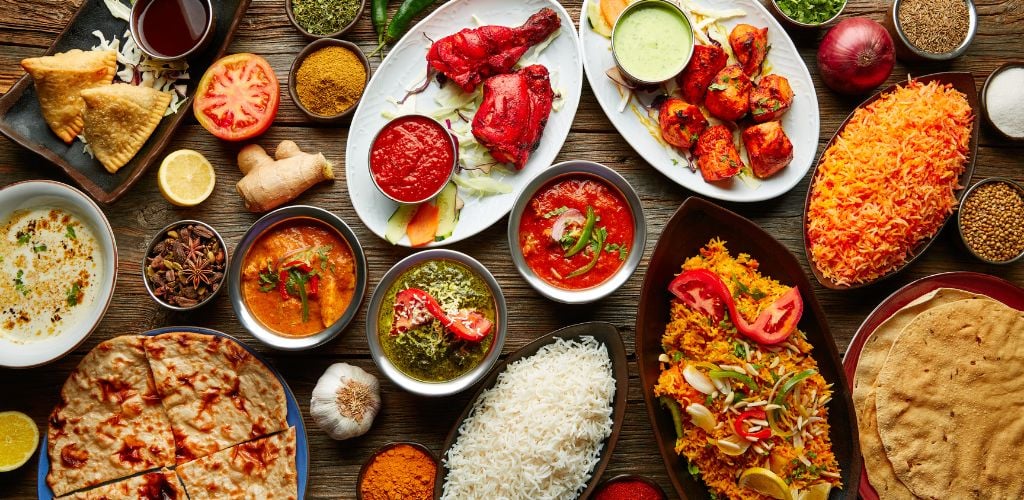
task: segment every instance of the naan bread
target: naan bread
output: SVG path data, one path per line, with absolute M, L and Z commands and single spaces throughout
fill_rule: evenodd
M 71 143 L 83 129 L 84 123 L 82 114 L 84 107 L 80 92 L 87 89 L 110 85 L 117 69 L 117 52 L 112 50 L 102 51 L 85 51 L 75 49 L 49 56 L 21 60 L 21 65 L 33 78 L 43 116 L 47 123 L 54 133 L 66 143 Z
M 159 400 L 145 355 L 142 336 L 120 336 L 102 343 L 87 354 L 65 382 L 61 392 L 61 401 L 49 417 L 48 444 L 50 467 L 47 482 L 58 497 L 82 488 L 144 471 L 174 464 L 174 444 L 170 423 Z
M 147 338 L 145 348 L 156 382 L 156 386 L 172 426 L 177 450 L 177 463 L 181 463 L 205 456 L 236 444 L 286 428 L 287 409 L 284 391 L 276 377 L 266 366 L 233 340 L 224 337 L 182 332 L 174 332 Z
M 73 494 L 65 498 L 71 500 L 111 500 L 134 499 L 157 500 L 185 500 L 187 497 L 176 474 L 172 471 L 166 469 L 156 472 L 148 473 L 94 488 L 86 491 Z
M 295 460 L 296 450 L 296 438 L 294 426 L 283 432 L 245 443 L 179 466 L 176 470 L 191 499 L 296 499 L 298 490 Z
M 1024 314 L 996 301 L 985 299 L 967 299 L 932 308 L 922 313 L 906 326 L 893 345 L 877 378 L 876 393 L 877 422 L 882 443 L 898 478 L 918 497 L 936 499 L 1024 499 L 1024 475 L 1020 474 L 1020 464 L 1024 462 Z
M 110 173 L 114 173 L 134 157 L 159 124 L 172 98 L 172 94 L 147 87 L 124 84 L 116 84 L 81 91 L 81 95 L 85 105 L 83 134 L 94 155 Z

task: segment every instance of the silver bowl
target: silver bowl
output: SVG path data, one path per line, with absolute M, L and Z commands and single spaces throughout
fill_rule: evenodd
M 1000 177 L 990 177 L 982 180 L 976 183 L 967 190 L 961 200 L 957 212 L 957 227 L 958 233 L 963 244 L 972 256 L 983 262 L 990 264 L 1003 265 L 1012 263 L 1017 261 L 1024 257 L 1024 252 L 1019 253 L 1014 257 L 1008 260 L 1002 261 L 995 261 L 984 257 L 975 252 L 975 251 L 966 240 L 963 233 L 962 220 L 963 209 L 966 202 L 977 188 L 985 184 L 1002 182 L 1009 185 L 1017 191 L 1022 196 L 1024 196 L 1024 187 L 1011 179 Z
M 516 268 L 522 277 L 536 290 L 549 299 L 568 304 L 581 304 L 597 301 L 616 291 L 632 276 L 643 257 L 647 235 L 647 226 L 641 202 L 636 192 L 626 180 L 614 170 L 602 164 L 580 160 L 569 160 L 555 165 L 545 170 L 528 182 L 517 195 L 515 202 L 509 216 L 508 231 L 508 241 L 512 258 Z M 587 289 L 571 290 L 556 287 L 536 275 L 526 262 L 519 244 L 519 226 L 524 211 L 529 201 L 538 190 L 556 178 L 583 175 L 598 178 L 610 184 L 620 192 L 631 209 L 634 228 L 634 237 L 628 257 L 619 270 L 603 283 Z
M 916 62 L 927 61 L 946 61 L 954 59 L 964 54 L 974 39 L 978 26 L 978 15 L 974 0 L 965 0 L 968 12 L 968 31 L 963 41 L 950 52 L 938 54 L 919 49 L 909 41 L 904 33 L 898 17 L 898 11 L 902 0 L 895 0 L 886 18 L 887 26 L 892 36 L 897 56 L 904 61 Z
M 225 253 L 225 271 L 230 263 L 228 249 L 222 236 L 210 225 L 200 221 L 187 219 L 171 223 L 161 228 L 150 241 L 143 256 L 141 268 L 142 272 L 142 280 L 149 295 L 156 303 L 166 309 L 178 312 L 188 312 L 199 308 L 207 304 L 215 298 L 224 286 L 227 273 L 221 280 L 217 288 L 205 298 L 193 306 L 183 307 L 171 304 L 158 297 L 155 293 L 152 285 L 145 272 L 148 258 L 156 245 L 167 232 L 182 226 L 191 225 L 201 226 L 211 231 Z
M 612 28 L 611 41 L 611 48 L 613 59 L 619 71 L 625 79 L 636 84 L 641 87 L 652 87 L 674 78 L 685 69 L 692 57 L 694 51 L 695 41 L 694 29 L 689 16 L 678 6 L 674 3 L 662 0 L 640 0 L 628 5 L 620 14 Z M 672 9 L 678 13 L 688 27 L 690 32 L 689 42 L 689 51 L 676 71 L 671 75 L 663 80 L 655 81 L 644 80 L 636 77 L 628 73 L 619 62 L 616 54 L 615 45 L 615 33 L 618 26 L 618 22 L 633 10 L 638 10 L 651 5 L 655 5 Z
M 272 348 L 288 351 L 298 351 L 310 349 L 321 345 L 331 340 L 347 327 L 359 311 L 368 284 L 367 266 L 364 252 L 355 234 L 342 219 L 324 209 L 305 205 L 294 205 L 272 211 L 255 222 L 245 233 L 236 247 L 231 263 L 227 269 L 226 276 L 231 303 L 237 317 L 242 326 L 259 341 Z M 267 327 L 250 312 L 244 300 L 241 283 L 242 269 L 246 254 L 258 238 L 271 228 L 284 222 L 302 218 L 315 220 L 334 228 L 350 247 L 355 265 L 355 288 L 352 299 L 342 316 L 330 326 L 315 334 L 303 337 L 288 337 L 280 335 Z
M 367 313 L 366 324 L 366 335 L 372 358 L 380 370 L 395 384 L 412 393 L 424 396 L 445 396 L 455 394 L 469 388 L 485 376 L 493 365 L 498 361 L 506 337 L 507 315 L 506 303 L 501 289 L 495 278 L 480 262 L 469 256 L 460 252 L 444 249 L 429 249 L 412 254 L 397 263 L 386 273 L 377 286 L 371 298 Z M 487 283 L 495 302 L 496 314 L 494 338 L 489 352 L 478 366 L 454 379 L 444 382 L 426 382 L 410 377 L 397 368 L 385 355 L 378 338 L 380 309 L 385 295 L 398 278 L 413 266 L 430 260 L 452 260 L 467 266 Z
M 416 113 L 411 113 L 392 118 L 379 129 L 370 142 L 370 146 L 367 153 L 366 166 L 370 178 L 379 193 L 398 204 L 405 205 L 414 205 L 426 202 L 438 196 L 444 188 L 451 180 L 454 176 L 459 166 L 459 157 L 458 153 L 459 149 L 458 142 L 452 134 L 445 126 L 437 120 L 429 116 Z M 447 179 L 444 183 L 441 183 L 439 188 L 428 196 L 422 199 L 409 201 L 397 199 L 385 191 L 378 183 L 373 173 L 371 164 L 372 160 L 373 147 L 381 132 L 388 128 L 394 122 L 405 119 L 410 117 L 420 117 L 426 119 L 440 127 L 441 130 L 445 132 L 453 151 L 453 163 Z M 349 109 L 355 109 L 355 106 Z
M 848 2 L 844 0 L 837 13 L 825 21 L 818 23 L 806 23 L 798 21 L 785 13 L 778 4 L 778 0 L 770 0 L 766 3 L 770 11 L 784 24 L 794 28 L 805 29 L 813 29 L 827 27 L 835 23 L 845 9 Z

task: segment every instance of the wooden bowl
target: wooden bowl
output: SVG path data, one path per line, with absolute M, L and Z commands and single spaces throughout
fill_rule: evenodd
M 298 22 L 295 17 L 292 4 L 293 0 L 285 0 L 285 4 L 287 16 L 290 22 L 301 34 L 309 39 L 318 39 L 337 38 L 343 36 L 354 27 L 364 12 L 366 5 L 366 0 L 361 0 L 360 6 L 353 19 L 350 23 L 335 32 L 323 35 L 314 34 L 305 30 Z
M 843 490 L 833 489 L 829 499 L 856 499 L 862 468 L 857 424 L 851 394 L 835 343 L 828 326 L 824 313 L 813 292 L 813 288 L 796 257 L 780 242 L 751 221 L 698 197 L 690 197 L 680 207 L 666 225 L 654 249 L 642 287 L 636 323 L 636 352 L 642 391 L 655 436 L 671 482 L 682 499 L 705 499 L 710 497 L 706 485 L 688 472 L 686 460 L 674 452 L 676 433 L 670 413 L 662 408 L 653 390 L 660 373 L 659 355 L 663 353 L 661 339 L 670 317 L 671 297 L 667 287 L 688 257 L 695 255 L 712 238 L 723 238 L 732 254 L 748 253 L 760 263 L 760 270 L 763 274 L 800 289 L 804 304 L 804 310 L 799 326 L 813 347 L 812 354 L 825 381 L 833 385 L 833 398 L 828 405 L 832 447 L 841 470 Z
M 298 109 L 312 121 L 320 123 L 337 123 L 349 120 L 365 94 L 366 87 L 369 81 L 371 71 L 369 61 L 357 45 L 347 41 L 330 38 L 321 38 L 310 43 L 295 57 L 289 71 L 288 82 L 288 89 L 290 97 Z M 307 56 L 322 48 L 332 46 L 341 47 L 354 53 L 362 64 L 366 74 L 363 91 L 359 98 L 348 108 L 338 114 L 329 116 L 317 114 L 304 106 L 300 100 L 296 90 L 296 74 Z
M 407 445 L 419 450 L 429 456 L 436 466 L 440 466 L 437 458 L 432 451 L 425 446 L 416 442 L 402 441 L 397 442 L 390 442 L 377 449 L 364 463 L 361 467 L 358 474 L 356 484 L 356 500 L 363 500 L 361 485 L 369 466 L 374 460 L 378 456 L 388 450 L 397 446 L 403 445 Z
M 982 110 L 981 114 L 984 118 L 987 125 L 1001 137 L 1009 141 L 1016 142 L 1024 142 L 1024 136 L 1018 137 L 1011 136 L 996 126 L 992 120 L 988 110 L 987 99 L 987 92 L 989 85 L 995 76 L 1004 70 L 1016 67 L 1024 67 L 1024 60 L 1017 60 L 1004 63 L 995 69 L 986 79 L 983 85 L 979 96 Z
M 802 219 L 802 227 L 805 252 L 812 274 L 821 285 L 832 290 L 851 290 L 871 285 L 895 275 L 907 267 L 923 254 L 936 238 L 952 214 L 947 215 L 944 221 L 931 237 L 920 242 L 911 250 L 910 255 L 901 266 L 873 280 L 851 285 L 839 285 L 824 276 L 815 264 L 812 258 L 808 233 L 808 213 L 818 168 L 825 153 L 835 142 L 839 135 L 854 116 L 855 110 L 842 123 L 837 131 L 825 146 L 812 173 L 805 201 Z M 934 80 L 944 84 L 950 84 L 957 90 L 963 93 L 974 112 L 975 118 L 968 147 L 969 157 L 958 182 L 958 186 L 968 186 L 974 170 L 977 156 L 979 129 L 977 115 L 980 108 L 979 99 L 972 74 L 968 72 L 938 73 L 914 78 L 914 80 L 926 84 Z M 905 81 L 882 90 L 859 105 L 858 110 L 879 99 L 883 94 L 891 92 L 899 85 L 905 85 Z M 962 189 L 955 192 L 956 203 L 960 202 L 966 191 Z

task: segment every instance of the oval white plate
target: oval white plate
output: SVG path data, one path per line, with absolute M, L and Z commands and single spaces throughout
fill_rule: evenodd
M 757 0 L 716 0 L 713 4 L 706 0 L 693 0 L 699 5 L 718 10 L 741 8 L 748 14 L 721 22 L 729 32 L 737 24 L 744 23 L 769 28 L 768 39 L 770 47 L 767 58 L 772 73 L 782 75 L 788 79 L 795 93 L 793 106 L 782 118 L 782 124 L 794 147 L 794 158 L 791 164 L 778 173 L 754 186 L 735 178 L 730 181 L 714 183 L 705 182 L 699 172 L 693 172 L 673 158 L 667 145 L 662 144 L 652 136 L 629 107 L 619 113 L 621 97 L 615 84 L 604 73 L 615 65 L 610 46 L 610 41 L 592 30 L 586 15 L 591 0 L 584 0 L 579 28 L 582 45 L 584 66 L 588 79 L 600 105 L 614 126 L 637 153 L 655 168 L 678 184 L 705 196 L 732 202 L 754 202 L 776 197 L 792 189 L 803 177 L 814 163 L 820 129 L 818 104 L 811 76 L 792 41 L 781 26 Z
M 460 194 L 466 202 L 452 236 L 440 242 L 433 242 L 429 246 L 442 246 L 468 238 L 488 228 L 509 212 L 515 200 L 515 193 L 538 172 L 550 166 L 566 139 L 580 100 L 583 75 L 579 44 L 573 21 L 563 7 L 554 0 L 456 0 L 443 5 L 411 29 L 394 47 L 371 79 L 353 118 L 346 147 L 346 180 L 350 198 L 359 217 L 372 232 L 383 238 L 387 222 L 398 205 L 379 192 L 374 185 L 367 166 L 367 160 L 371 141 L 387 121 L 382 112 L 396 110 L 389 98 L 401 99 L 406 90 L 422 80 L 427 64 L 425 57 L 430 43 L 427 39 L 436 40 L 465 28 L 477 27 L 474 16 L 484 23 L 517 26 L 543 7 L 553 8 L 561 18 L 561 34 L 539 55 L 539 63 L 547 67 L 551 74 L 552 86 L 564 101 L 560 110 L 551 112 L 538 147 L 532 154 L 523 169 L 502 179 L 512 187 L 509 193 L 476 198 Z M 426 91 L 416 96 L 416 113 L 429 112 L 439 107 L 433 99 L 440 89 L 436 82 L 432 82 Z M 403 238 L 398 245 L 409 246 L 408 238 Z

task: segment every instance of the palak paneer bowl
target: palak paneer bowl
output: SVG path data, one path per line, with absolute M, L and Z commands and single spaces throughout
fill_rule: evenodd
M 391 268 L 380 281 L 372 295 L 367 313 L 366 335 L 372 356 L 379 369 L 393 382 L 409 392 L 426 396 L 442 396 L 454 394 L 469 388 L 482 378 L 498 360 L 506 335 L 507 312 L 504 297 L 496 280 L 484 266 L 468 255 L 450 250 L 437 249 L 418 252 L 407 257 Z
M 278 209 L 259 219 L 245 234 L 237 246 L 228 271 L 228 284 L 232 305 L 241 324 L 256 338 L 268 346 L 283 350 L 305 350 L 321 345 L 336 337 L 350 322 L 359 310 L 367 285 L 367 267 L 364 253 L 355 235 L 342 219 L 324 209 L 299 205 Z

